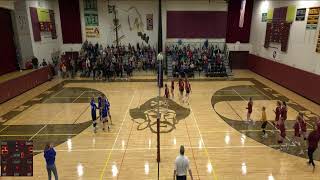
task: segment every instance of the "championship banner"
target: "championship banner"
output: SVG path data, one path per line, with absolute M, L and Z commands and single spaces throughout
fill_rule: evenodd
M 52 30 L 52 26 L 50 16 L 49 9 L 39 8 L 37 8 L 38 22 L 39 20 L 40 30 L 42 32 L 51 32 Z
M 87 38 L 99 38 L 99 24 L 98 13 L 97 4 L 97 0 L 84 0 L 84 12 L 86 35 Z
M 310 8 L 309 11 L 307 22 L 306 29 L 309 30 L 315 30 L 317 29 L 318 19 L 319 19 L 320 7 L 312 7 L 314 8 Z
M 152 31 L 153 29 L 153 14 L 148 14 L 146 15 L 147 25 L 147 30 Z
M 98 27 L 86 27 L 86 37 L 89 38 L 99 38 L 100 37 L 100 33 Z
M 305 20 L 306 8 L 300 8 L 302 9 L 297 9 L 296 16 L 296 21 L 304 21 Z

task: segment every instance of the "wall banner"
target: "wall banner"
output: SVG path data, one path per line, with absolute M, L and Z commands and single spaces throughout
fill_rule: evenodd
M 153 29 L 153 14 L 148 14 L 147 13 L 146 18 L 147 24 L 146 22 L 147 26 L 147 30 L 152 31 Z
M 305 19 L 306 12 L 306 8 L 300 8 L 302 9 L 297 9 L 296 16 L 296 21 L 304 21 Z
M 97 27 L 86 27 L 85 31 L 86 29 L 86 37 L 89 38 L 99 38 L 100 36 L 99 28 Z
M 262 13 L 262 18 L 261 22 L 267 22 L 267 13 Z
M 99 22 L 98 15 L 97 0 L 83 0 L 84 8 L 85 27 L 86 33 L 86 37 L 89 38 L 98 38 L 100 33 L 99 32 Z
M 315 30 L 317 29 L 318 19 L 319 19 L 320 7 L 312 7 L 314 8 L 310 8 L 309 11 L 307 22 L 306 29 L 309 30 Z

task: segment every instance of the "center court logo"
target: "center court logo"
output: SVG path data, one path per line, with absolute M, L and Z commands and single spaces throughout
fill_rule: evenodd
M 174 101 L 170 99 L 168 99 L 166 103 L 166 99 L 162 97 L 160 97 L 160 107 L 159 107 L 161 115 L 160 124 L 160 133 L 166 133 L 170 132 L 175 129 L 176 129 L 176 125 L 182 120 L 189 116 L 190 112 L 190 109 L 184 107 L 178 104 Z M 157 127 L 158 98 L 156 97 L 147 101 L 139 107 L 138 108 L 130 109 L 130 117 L 131 115 L 133 121 L 138 124 L 137 130 L 141 130 L 150 129 L 152 133 L 156 133 Z

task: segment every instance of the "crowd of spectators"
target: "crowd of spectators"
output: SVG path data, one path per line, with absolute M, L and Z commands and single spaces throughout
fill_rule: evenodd
M 91 42 L 85 41 L 83 44 L 81 49 L 77 58 L 69 58 L 69 60 L 65 60 L 65 59 L 61 61 L 60 70 L 62 74 L 62 77 L 70 76 L 71 77 L 75 76 L 76 72 L 80 72 L 80 77 L 92 77 L 95 79 L 102 79 L 106 80 L 113 79 L 117 77 L 122 77 L 126 76 L 128 78 L 132 76 L 134 70 L 142 71 L 143 70 L 155 70 L 156 57 L 156 53 L 155 49 L 148 46 L 137 44 L 134 46 L 130 44 L 127 46 L 111 46 L 103 47 L 100 43 L 92 44 Z
M 172 45 L 166 47 L 166 52 L 167 58 L 172 61 L 173 77 L 182 76 L 182 77 L 186 76 L 190 77 L 194 76 L 195 72 L 198 71 L 199 75 L 203 72 L 205 72 L 206 76 L 210 76 L 213 74 L 219 73 L 224 74 L 225 70 L 223 62 L 223 56 L 221 49 L 217 46 L 204 46 L 201 48 L 191 48 L 190 45 L 181 46 L 176 46 Z

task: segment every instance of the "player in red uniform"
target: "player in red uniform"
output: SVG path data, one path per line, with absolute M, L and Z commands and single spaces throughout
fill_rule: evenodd
M 300 112 L 298 116 L 299 120 L 299 122 L 301 129 L 301 135 L 304 140 L 308 139 L 307 138 L 307 133 L 306 135 L 307 131 L 307 124 L 304 118 L 304 117 L 303 113 Z
M 287 106 L 285 101 L 282 102 L 281 111 L 281 117 L 283 120 L 284 121 L 288 120 L 287 119 Z
M 188 105 L 189 103 L 189 95 L 191 91 L 191 85 L 187 78 L 185 78 L 185 86 L 186 94 L 185 101 Z
M 184 86 L 184 83 L 181 77 L 180 78 L 178 84 L 179 85 L 180 97 L 180 102 L 183 98 Z
M 246 110 L 247 108 L 247 122 L 249 121 L 253 121 L 251 119 L 251 117 L 253 106 L 252 96 L 251 98 L 250 96 L 248 104 Z
M 294 131 L 293 143 L 297 145 L 298 147 L 299 145 L 300 151 L 299 155 L 300 154 L 303 154 L 304 153 L 301 145 L 301 132 L 302 134 L 300 123 L 300 119 L 301 121 L 299 114 L 296 119 L 296 121 L 293 127 Z
M 275 114 L 275 124 L 273 121 L 273 123 L 276 127 L 277 129 L 278 127 L 278 122 L 280 118 L 281 114 L 281 102 L 279 101 L 277 101 L 277 107 L 275 111 L 274 110 Z
M 165 90 L 164 95 L 165 99 L 165 103 L 167 107 L 168 110 L 169 103 L 168 105 L 168 100 L 170 97 L 169 89 L 166 83 L 165 86 Z
M 307 139 L 308 141 L 308 155 L 309 159 L 308 163 L 309 165 L 312 164 L 313 166 L 313 170 L 315 170 L 315 165 L 313 159 L 313 154 L 316 149 L 317 149 L 319 140 L 320 140 L 320 126 L 319 117 L 317 117 L 316 129 L 310 133 Z
M 280 132 L 279 134 L 278 143 L 280 146 L 280 150 L 284 150 L 282 149 L 285 147 L 288 148 L 287 144 L 285 144 L 284 143 L 284 147 L 282 146 L 283 143 L 286 136 L 286 130 L 284 122 L 281 118 L 278 122 L 278 128 Z
M 171 95 L 173 99 L 174 97 L 174 85 L 175 87 L 174 83 L 174 79 L 172 79 L 171 82 Z

